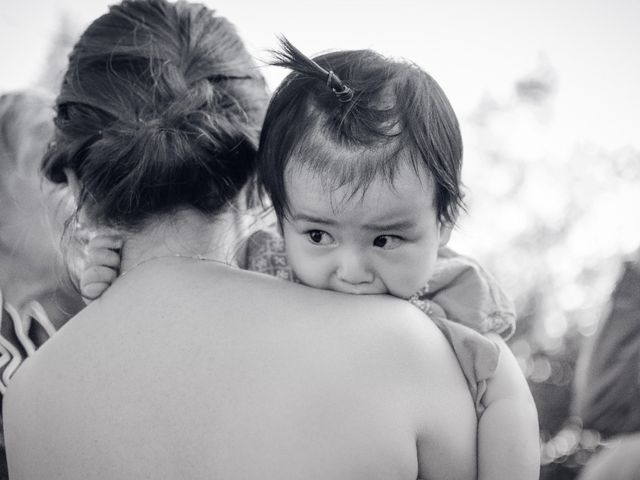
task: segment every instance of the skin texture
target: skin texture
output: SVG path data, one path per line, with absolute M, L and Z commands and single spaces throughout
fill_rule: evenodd
M 352 186 L 348 185 L 335 189 L 328 187 L 316 174 L 302 166 L 291 167 L 288 173 L 286 187 L 290 210 L 281 223 L 289 262 L 293 270 L 302 283 L 317 288 L 353 294 L 389 294 L 402 298 L 408 298 L 426 284 L 432 274 L 439 248 L 447 243 L 451 228 L 439 221 L 433 204 L 434 192 L 433 182 L 424 174 L 419 175 L 407 163 L 399 166 L 392 184 L 379 177 L 364 191 L 351 195 Z

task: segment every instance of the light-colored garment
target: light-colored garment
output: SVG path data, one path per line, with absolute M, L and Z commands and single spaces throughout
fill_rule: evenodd
M 493 375 L 497 367 L 499 355 L 498 345 L 482 335 L 488 333 L 496 333 L 507 339 L 514 333 L 516 316 L 513 304 L 494 278 L 472 259 L 458 254 L 449 248 L 441 248 L 438 253 L 435 270 L 430 282 L 407 300 L 427 314 L 443 333 L 454 350 L 474 400 L 479 417 L 484 410 L 483 399 L 487 386 L 487 382 Z M 274 227 L 254 232 L 248 240 L 246 254 L 246 269 L 291 281 L 298 281 L 287 262 L 284 241 Z

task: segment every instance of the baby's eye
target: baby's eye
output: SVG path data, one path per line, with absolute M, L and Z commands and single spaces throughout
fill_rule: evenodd
M 318 245 L 330 245 L 334 241 L 332 236 L 328 233 L 324 231 L 320 230 L 309 230 L 306 234 L 311 243 Z
M 376 247 L 388 250 L 394 249 L 400 246 L 402 238 L 394 235 L 382 235 L 374 238 L 373 245 Z

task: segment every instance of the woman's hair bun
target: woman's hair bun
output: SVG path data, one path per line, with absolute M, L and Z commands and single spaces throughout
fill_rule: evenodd
M 169 211 L 182 206 L 191 206 L 213 215 L 235 198 L 254 174 L 258 134 L 268 97 L 265 84 L 232 25 L 203 6 L 184 2 L 170 3 L 164 0 L 125 1 L 94 22 L 83 35 L 73 50 L 57 103 L 56 138 L 43 163 L 43 171 L 52 181 L 65 182 L 64 169 L 70 169 L 78 176 L 81 186 L 80 204 L 95 221 L 133 229 L 152 215 Z

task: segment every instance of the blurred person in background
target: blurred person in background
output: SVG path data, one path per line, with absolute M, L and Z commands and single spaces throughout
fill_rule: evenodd
M 0 96 L 0 303 L 2 314 L 0 326 L 0 374 L 0 393 L 4 393 L 4 386 L 22 360 L 33 352 L 54 330 L 59 328 L 82 307 L 79 295 L 68 280 L 58 240 L 63 230 L 68 211 L 65 205 L 66 190 L 45 181 L 40 172 L 41 159 L 53 132 L 53 98 L 42 91 L 31 90 L 8 93 Z M 0 441 L 0 479 L 7 478 L 4 442 Z M 0 416 L 0 435 L 3 422 Z
M 53 132 L 53 98 L 40 91 L 23 91 L 5 94 L 0 97 L 0 208 L 0 286 L 5 314 L 8 307 L 13 313 L 21 316 L 26 332 L 30 328 L 28 314 L 35 300 L 42 307 L 53 328 L 57 329 L 82 307 L 79 296 L 69 280 L 59 245 L 59 239 L 64 229 L 64 223 L 69 214 L 68 191 L 45 180 L 40 173 L 40 161 Z M 46 337 L 34 331 L 33 341 L 39 346 Z M 2 325 L 5 336 L 10 335 L 8 323 L 3 321 Z
M 621 274 L 611 297 L 609 310 L 592 342 L 586 345 L 579 361 L 575 382 L 575 412 L 581 418 L 584 428 L 597 431 L 608 446 L 590 460 L 580 476 L 580 480 L 630 480 L 640 478 L 640 248 L 623 265 Z
M 36 300 L 43 306 L 55 328 L 59 327 L 82 306 L 78 296 L 69 282 L 65 282 L 66 273 L 59 245 L 59 239 L 69 212 L 65 207 L 65 190 L 43 179 L 40 170 L 41 159 L 53 132 L 53 99 L 41 91 L 24 91 L 5 94 L 0 97 L 0 208 L 0 285 L 4 302 L 10 304 L 19 312 L 23 312 L 31 301 Z

